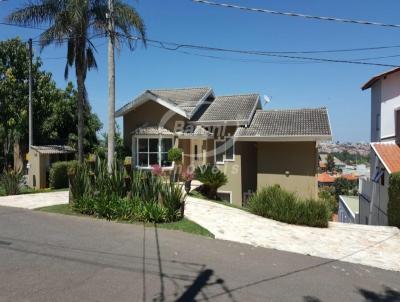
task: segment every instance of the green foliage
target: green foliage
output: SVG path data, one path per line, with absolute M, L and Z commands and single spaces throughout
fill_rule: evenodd
M 339 205 L 338 201 L 334 194 L 328 189 L 320 189 L 318 196 L 321 200 L 322 201 L 326 202 L 329 206 L 332 213 L 338 213 L 338 209 Z
M 0 164 L 4 166 L 12 162 L 12 145 L 19 142 L 22 155 L 28 151 L 28 59 L 27 45 L 17 38 L 0 42 L 0 139 L 2 153 L 0 157 L 6 162 Z M 51 74 L 41 70 L 42 64 L 41 59 L 35 56 L 32 68 L 33 88 L 33 124 L 37 126 L 33 128 L 34 143 L 38 145 L 57 144 L 76 146 L 77 126 L 77 92 L 69 82 L 65 90 L 57 88 Z M 90 106 L 87 102 L 84 109 L 85 127 L 85 150 L 91 150 L 97 143 L 96 133 L 101 127 L 101 123 L 97 116 L 91 112 Z
M 78 165 L 70 177 L 71 181 L 71 192 L 73 196 L 73 208 L 80 213 L 110 220 L 138 221 L 151 222 L 169 222 L 176 221 L 182 218 L 182 214 L 185 197 L 183 193 L 182 186 L 176 183 L 166 182 L 159 176 L 153 174 L 148 171 L 137 170 L 133 171 L 129 177 L 125 173 L 124 169 L 121 163 L 115 162 L 111 173 L 107 172 L 106 161 L 98 158 L 91 169 L 90 164 L 86 163 L 82 165 Z
M 370 162 L 370 155 L 362 155 L 358 153 L 354 154 L 351 154 L 346 150 L 342 152 L 336 152 L 332 153 L 335 157 L 344 162 L 347 164 L 369 164 Z
M 173 148 L 168 151 L 168 159 L 169 161 L 179 163 L 180 161 L 181 163 L 182 157 L 183 150 L 179 148 Z
M 217 193 L 218 188 L 226 184 L 228 180 L 226 175 L 215 166 L 211 165 L 204 165 L 202 166 L 198 166 L 195 170 L 195 175 L 196 179 L 203 183 L 204 188 L 206 192 L 204 192 L 206 196 L 212 199 L 216 199 Z
M 77 162 L 75 161 L 59 161 L 61 162 L 56 162 L 52 164 L 52 166 L 50 170 L 49 177 L 50 188 L 55 189 L 68 188 L 69 184 L 69 182 L 68 171 L 72 169 L 72 167 L 75 167 Z
M 388 214 L 388 224 L 391 226 L 395 226 L 399 228 L 400 228 L 400 173 L 396 173 L 391 175 L 390 174 L 389 185 L 389 192 L 388 210 L 387 208 Z
M 339 195 L 353 195 L 353 196 L 357 195 L 357 181 L 351 181 L 342 177 L 340 177 L 336 179 L 333 185 L 335 189 L 335 195 L 337 200 L 339 199 Z
M 23 179 L 23 174 L 22 170 L 20 171 L 15 171 L 11 169 L 6 170 L 5 169 L 0 177 L 0 184 L 3 188 L 5 195 L 15 195 L 19 193 L 20 193 L 21 187 L 21 183 Z
M 327 166 L 327 171 L 332 172 L 334 171 L 335 167 L 335 163 L 334 158 L 332 154 L 328 154 L 327 157 L 326 168 Z
M 124 143 L 122 135 L 118 124 L 116 124 L 115 140 L 114 141 L 116 159 L 119 161 L 126 159 L 124 158 L 131 155 L 131 150 L 124 145 Z M 97 155 L 103 159 L 107 158 L 106 157 L 107 150 L 108 146 L 108 134 L 105 132 L 101 135 L 102 137 L 99 142 L 99 144 L 94 150 Z
M 254 214 L 280 221 L 292 224 L 305 225 L 315 227 L 327 227 L 329 218 L 331 213 L 327 204 L 318 200 L 298 198 L 295 194 L 284 190 L 277 185 L 264 188 L 254 194 L 249 198 L 248 205 L 249 210 Z

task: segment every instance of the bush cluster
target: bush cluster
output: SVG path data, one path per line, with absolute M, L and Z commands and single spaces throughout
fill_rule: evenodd
M 215 166 L 211 165 L 205 165 L 196 167 L 195 171 L 195 175 L 196 179 L 203 183 L 203 192 L 208 198 L 213 199 L 217 199 L 217 192 L 218 188 L 226 184 L 227 182 L 227 176 Z
M 1 175 L 0 176 L 0 185 L 4 191 L 5 196 L 6 195 L 14 195 L 19 194 L 21 190 L 23 177 L 23 173 L 21 169 L 21 171 L 15 171 L 12 169 L 5 169 Z
M 90 215 L 111 220 L 139 221 L 159 223 L 176 221 L 183 218 L 184 204 L 184 195 L 181 184 L 167 181 L 160 176 L 153 174 L 149 171 L 134 170 L 128 175 L 121 164 L 114 163 L 112 172 L 108 174 L 106 162 L 98 159 L 92 168 L 87 164 L 79 165 L 71 172 L 70 179 L 71 185 L 72 205 L 75 210 L 83 214 Z
M 400 228 L 400 173 L 395 173 L 391 175 L 390 174 L 389 185 L 389 190 L 388 195 L 389 193 L 388 210 L 388 224 L 391 226 L 395 226 L 399 228 Z
M 261 190 L 254 194 L 249 198 L 248 205 L 249 210 L 254 214 L 291 224 L 304 225 L 315 227 L 327 227 L 331 213 L 328 205 L 324 202 L 312 199 L 303 199 L 299 198 L 293 193 L 283 190 L 278 185 L 262 188 Z
M 69 184 L 68 175 L 68 171 L 77 164 L 77 161 L 60 161 L 52 164 L 49 175 L 49 179 L 50 187 L 54 189 L 57 189 L 68 188 Z

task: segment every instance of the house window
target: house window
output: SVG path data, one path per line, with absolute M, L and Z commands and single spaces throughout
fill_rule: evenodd
M 162 166 L 171 166 L 171 162 L 168 161 L 168 152 L 172 147 L 173 143 L 171 138 L 137 138 L 137 160 L 138 166 L 143 167 L 150 167 L 153 165 L 158 164 Z
M 225 161 L 233 161 L 234 159 L 234 143 L 233 139 L 229 137 L 224 140 L 219 140 L 215 141 L 215 146 L 214 150 L 215 154 L 215 162 L 218 163 L 222 163 Z

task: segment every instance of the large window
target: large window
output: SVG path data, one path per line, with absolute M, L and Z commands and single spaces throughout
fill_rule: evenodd
M 233 161 L 234 159 L 234 143 L 233 139 L 229 137 L 224 140 L 219 140 L 215 141 L 215 146 L 214 150 L 215 154 L 215 162 L 218 163 L 222 163 L 225 161 Z
M 168 151 L 172 148 L 173 142 L 173 138 L 137 138 L 137 165 L 141 167 L 149 167 L 153 165 L 158 164 L 164 167 L 167 166 L 171 166 L 171 162 L 168 161 Z

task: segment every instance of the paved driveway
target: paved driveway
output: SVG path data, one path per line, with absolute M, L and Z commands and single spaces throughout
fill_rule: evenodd
M 186 216 L 204 227 L 214 234 L 216 238 L 250 244 L 254 246 L 258 246 L 326 258 L 373 266 L 385 269 L 400 271 L 400 233 L 398 228 L 335 223 L 330 223 L 329 228 L 324 229 L 290 225 L 254 215 L 242 210 L 195 198 L 188 196 L 185 212 Z
M 15 207 L 28 209 L 32 209 L 44 207 L 54 205 L 60 204 L 64 204 L 68 203 L 68 191 L 57 191 L 55 192 L 40 193 L 28 194 L 24 194 L 8 196 L 4 196 L 0 197 L 0 206 Z
M 400 301 L 400 273 L 353 264 L 251 246 L 246 244 L 217 240 L 176 231 L 110 222 L 103 220 L 46 213 L 14 208 L 0 207 L 0 302 L 82 301 L 87 302 L 179 301 L 248 302 L 256 301 L 307 302 L 327 302 L 344 301 L 349 302 Z

